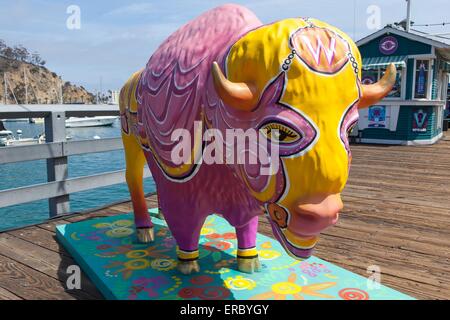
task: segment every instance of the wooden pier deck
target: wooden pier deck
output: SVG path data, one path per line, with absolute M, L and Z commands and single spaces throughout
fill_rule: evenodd
M 324 233 L 317 247 L 315 255 L 358 274 L 368 276 L 367 267 L 373 265 L 381 267 L 381 283 L 420 299 L 450 299 L 450 134 L 433 146 L 416 147 L 353 145 L 353 162 L 349 182 L 343 195 L 345 206 L 338 224 Z M 71 257 L 55 240 L 54 226 L 102 216 L 118 214 L 131 211 L 131 203 L 125 202 L 88 213 L 69 216 L 38 225 L 0 233 L 0 299 L 102 299 L 101 295 L 87 278 L 82 278 L 82 290 L 66 290 L 67 266 L 75 263 Z M 270 235 L 270 226 L 261 218 L 260 232 Z M 147 200 L 150 207 L 157 206 L 156 196 L 149 196 Z

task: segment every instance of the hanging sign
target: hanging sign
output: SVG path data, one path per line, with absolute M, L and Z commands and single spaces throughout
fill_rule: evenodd
M 425 132 L 427 131 L 428 119 L 428 113 L 423 111 L 423 109 L 419 109 L 415 108 L 417 109 L 413 109 L 413 118 L 412 131 L 415 132 Z
M 420 65 L 416 88 L 416 95 L 425 95 L 425 85 L 426 79 L 425 64 L 422 62 Z
M 396 38 L 392 36 L 387 36 L 383 38 L 382 38 L 379 44 L 379 51 L 385 55 L 390 55 L 396 52 L 398 48 L 398 42 Z
M 386 126 L 386 107 L 384 106 L 370 106 L 368 112 L 368 127 L 371 128 L 385 128 Z

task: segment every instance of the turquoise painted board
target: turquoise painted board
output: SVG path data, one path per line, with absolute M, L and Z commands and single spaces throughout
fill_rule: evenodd
M 131 300 L 160 299 L 205 299 L 234 299 L 238 300 L 255 299 L 336 299 L 342 300 L 371 299 L 413 299 L 406 295 L 382 285 L 378 287 L 369 288 L 367 279 L 315 257 L 302 261 L 294 260 L 287 255 L 277 241 L 263 235 L 258 235 L 257 246 L 262 265 L 262 273 L 247 274 L 237 271 L 235 259 L 236 243 L 234 229 L 220 216 L 210 216 L 203 227 L 200 243 L 200 273 L 188 276 L 181 275 L 176 269 L 176 260 L 175 243 L 164 221 L 154 217 L 156 241 L 149 245 L 137 243 L 131 213 L 117 216 L 94 219 L 57 227 L 57 238 L 72 255 L 80 266 L 106 298 L 111 299 Z

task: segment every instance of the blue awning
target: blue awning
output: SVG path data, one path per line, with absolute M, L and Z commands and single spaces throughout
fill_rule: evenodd
M 363 58 L 363 69 L 369 69 L 379 67 L 387 66 L 392 63 L 397 66 L 406 66 L 406 61 L 408 57 L 406 56 L 380 56 L 382 57 L 377 57 Z

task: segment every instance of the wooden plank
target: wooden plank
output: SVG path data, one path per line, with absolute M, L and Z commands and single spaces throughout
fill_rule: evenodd
M 54 234 L 55 232 L 56 234 L 56 229 L 55 231 L 56 226 L 70 223 L 70 221 L 62 219 L 59 219 L 55 220 L 50 220 L 42 224 L 36 226 L 36 227 L 41 228 L 50 232 Z
M 67 217 L 64 219 L 71 223 L 81 221 L 93 219 L 121 214 L 124 213 L 120 211 L 115 209 L 111 208 L 106 208 L 101 210 L 95 211 L 91 213 L 78 215 L 74 215 L 69 217 Z
M 42 228 L 31 227 L 27 227 L 22 229 L 10 231 L 6 233 L 39 246 L 67 256 L 70 256 L 62 247 L 56 240 L 55 234 L 49 231 Z
M 0 237 L 0 251 L 2 255 L 4 255 L 13 260 L 60 281 L 64 287 L 69 275 L 66 272 L 69 266 L 78 264 L 70 257 L 44 248 L 8 234 L 2 234 Z M 102 299 L 101 295 L 96 288 L 82 271 L 81 276 L 81 290 L 88 294 L 94 299 Z
M 0 279 L 1 287 L 6 290 L 12 292 L 16 295 L 28 300 L 62 300 L 85 299 L 92 299 L 93 297 L 80 290 L 66 290 L 63 286 L 61 282 L 55 279 L 0 254 Z
M 448 206 L 439 202 L 433 202 L 428 199 L 421 197 L 416 194 L 412 194 L 407 192 L 403 192 L 398 190 L 389 190 L 389 192 L 384 191 L 382 188 L 377 188 L 373 186 L 364 186 L 357 184 L 355 184 L 350 180 L 345 188 L 344 194 L 350 194 L 354 196 L 358 196 L 362 198 L 366 198 L 374 200 L 383 201 L 396 201 L 402 203 L 414 205 L 421 207 L 425 207 L 432 211 L 432 209 L 437 208 L 448 209 Z
M 0 300 L 23 300 L 22 298 L 9 291 L 5 289 L 0 286 Z

